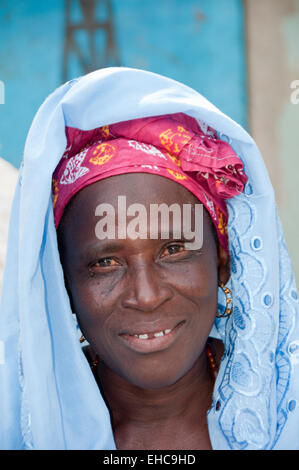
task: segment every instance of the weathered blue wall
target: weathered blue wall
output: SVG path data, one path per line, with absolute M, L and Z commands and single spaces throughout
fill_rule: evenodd
M 198 90 L 222 110 L 244 126 L 247 127 L 247 97 L 243 7 L 241 0 L 142 0 L 112 0 L 116 38 L 121 65 L 146 69 L 172 77 Z M 0 79 L 5 83 L 5 104 L 0 105 L 0 155 L 18 167 L 20 163 L 26 135 L 33 117 L 39 106 L 48 94 L 61 84 L 64 37 L 64 0 L 39 1 L 33 0 L 19 0 L 12 2 L 0 0 Z M 71 68 L 71 75 L 76 76 L 82 74 L 74 58 Z
M 8 160 L 18 167 L 21 161 L 25 138 L 34 115 L 41 103 L 50 92 L 60 84 L 62 48 L 63 38 L 63 0 L 39 1 L 32 0 L 8 2 L 1 0 L 0 5 L 0 79 L 5 83 L 5 104 L 0 106 L 0 156 Z

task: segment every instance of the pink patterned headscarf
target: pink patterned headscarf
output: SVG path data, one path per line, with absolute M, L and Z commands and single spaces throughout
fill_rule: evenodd
M 218 139 L 215 130 L 182 113 L 172 114 L 138 119 L 109 125 L 86 131 L 70 127 L 66 127 L 67 147 L 53 175 L 53 205 L 55 225 L 57 229 L 67 203 L 76 193 L 86 186 L 108 177 L 128 173 L 149 173 L 163 176 L 182 185 L 195 195 L 208 211 L 216 228 L 220 244 L 228 251 L 228 238 L 227 231 L 228 213 L 225 200 L 241 193 L 248 179 L 243 170 L 243 163 L 228 143 Z

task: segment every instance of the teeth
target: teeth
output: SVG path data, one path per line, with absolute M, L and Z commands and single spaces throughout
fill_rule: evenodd
M 154 337 L 157 337 L 164 336 L 164 332 L 163 331 L 159 331 L 161 332 L 154 333 Z
M 167 330 L 162 330 L 153 334 L 154 337 L 160 337 L 170 333 L 173 330 L 169 329 L 165 329 Z M 149 337 L 149 335 L 145 333 L 146 334 L 134 334 L 134 336 L 140 339 L 148 339 Z

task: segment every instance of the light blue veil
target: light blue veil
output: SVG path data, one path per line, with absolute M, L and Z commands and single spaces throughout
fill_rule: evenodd
M 28 135 L 11 214 L 7 257 L 3 281 L 0 317 L 0 340 L 4 355 L 0 364 L 0 449 L 114 449 L 115 445 L 108 411 L 79 344 L 59 257 L 53 217 L 51 194 L 51 176 L 66 147 L 65 125 L 86 130 L 121 121 L 155 115 L 183 112 L 204 122 L 216 129 L 220 137 L 229 141 L 244 163 L 249 180 L 243 194 L 229 201 L 229 234 L 231 258 L 231 275 L 229 286 L 232 290 L 234 310 L 230 318 L 217 320 L 212 332 L 224 339 L 225 351 L 214 390 L 212 406 L 207 416 L 213 449 L 299 449 L 299 345 L 298 298 L 289 258 L 278 218 L 272 186 L 257 146 L 244 129 L 222 113 L 197 92 L 175 81 L 153 73 L 129 68 L 110 68 L 97 71 L 63 85 L 47 98 L 36 115 Z

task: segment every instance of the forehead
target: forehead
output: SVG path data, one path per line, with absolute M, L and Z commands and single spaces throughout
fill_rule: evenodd
M 174 203 L 181 205 L 184 204 L 201 204 L 199 200 L 189 191 L 184 187 L 174 181 L 161 176 L 145 173 L 131 173 L 129 174 L 117 175 L 96 182 L 84 188 L 73 197 L 66 208 L 61 222 L 63 226 L 74 214 L 78 222 L 84 223 L 95 215 L 95 209 L 100 204 L 111 204 L 117 213 L 119 196 L 125 196 L 127 205 L 138 203 L 148 207 L 151 203 L 159 204 L 164 203 L 170 205 Z
M 76 194 L 70 202 L 62 218 L 58 231 L 72 233 L 72 238 L 78 238 L 82 239 L 88 236 L 94 238 L 95 234 L 95 226 L 99 219 L 96 215 L 96 208 L 105 204 L 113 208 L 116 216 L 120 210 L 125 213 L 127 208 L 133 204 L 140 204 L 148 211 L 150 204 L 166 204 L 169 208 L 173 203 L 182 207 L 181 214 L 183 214 L 183 204 L 191 204 L 191 218 L 194 218 L 194 206 L 202 203 L 189 191 L 186 188 L 172 180 L 156 175 L 144 173 L 131 173 L 110 177 L 89 185 Z M 203 225 L 207 228 L 212 224 L 211 220 L 205 208 L 203 211 Z M 124 197 L 125 201 L 125 207 L 119 205 L 120 196 Z M 119 219 L 115 218 L 117 224 Z M 128 218 L 123 221 L 127 223 Z
M 141 203 L 145 205 L 152 203 L 160 202 L 171 203 L 175 202 L 180 204 L 187 203 L 199 203 L 198 199 L 189 191 L 184 187 L 174 181 L 164 177 L 147 173 L 131 173 L 121 175 L 113 176 L 97 182 L 83 189 L 75 198 L 82 199 L 86 203 L 91 202 L 116 204 L 119 195 L 125 195 L 129 203 Z

